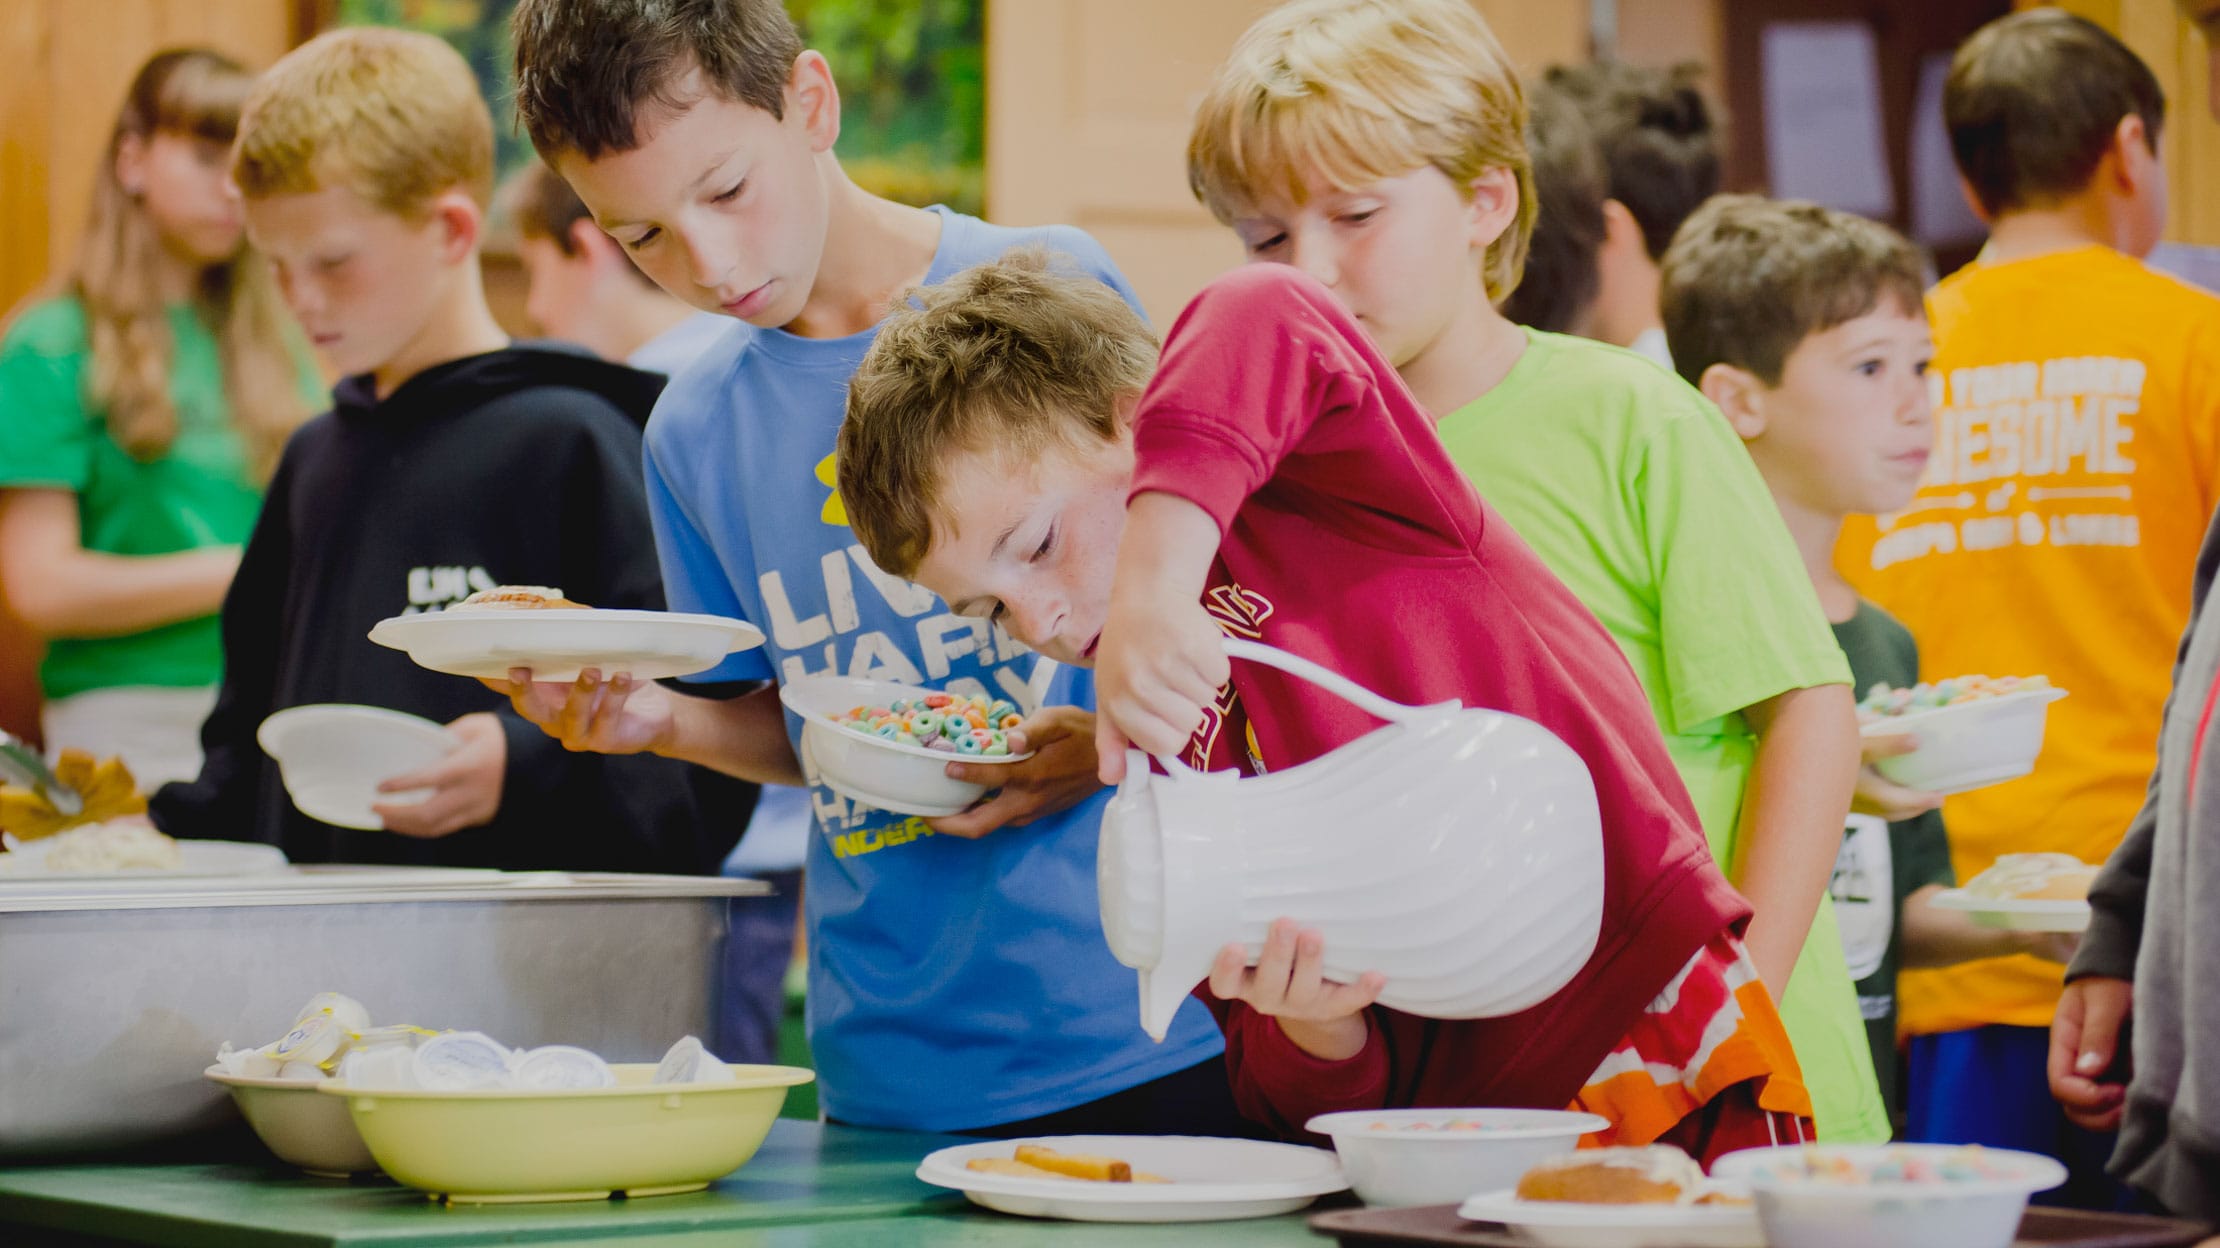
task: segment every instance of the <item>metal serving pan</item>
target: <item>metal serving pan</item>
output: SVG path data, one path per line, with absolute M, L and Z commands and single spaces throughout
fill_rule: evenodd
M 477 1029 L 516 1045 L 576 1043 L 615 1061 L 653 1060 L 684 1033 L 711 1037 L 732 898 L 770 891 L 758 881 L 725 878 L 422 870 L 378 868 L 171 881 L 153 879 L 23 881 L 0 885 L 0 1160 L 19 1161 L 132 1147 L 219 1126 L 234 1112 L 224 1091 L 201 1078 L 221 1043 L 261 1044 L 283 1033 L 299 1005 L 318 992 L 341 991 L 363 1002 L 376 1022 Z

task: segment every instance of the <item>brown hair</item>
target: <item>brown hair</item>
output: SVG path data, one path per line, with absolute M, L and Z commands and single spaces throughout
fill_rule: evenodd
M 2165 109 L 2164 95 L 2148 67 L 2125 45 L 2097 24 L 2055 8 L 2022 11 L 1991 22 L 1974 33 L 1955 53 L 1944 89 L 1944 115 L 1956 164 L 1988 215 L 2045 206 L 2082 190 L 2094 174 L 2123 117 L 2140 116 L 2151 151 L 2156 155 Z
M 468 64 L 451 45 L 431 34 L 371 26 L 327 31 L 282 57 L 266 74 L 245 106 L 232 174 L 243 195 L 251 199 L 341 186 L 383 211 L 399 216 L 418 217 L 436 195 L 460 187 L 483 209 L 490 205 L 494 160 L 491 116 Z
M 572 229 L 582 220 L 595 228 L 590 211 L 567 182 L 542 162 L 533 159 L 517 170 L 506 182 L 499 196 L 499 205 L 521 237 L 549 241 L 567 258 L 580 254 Z M 617 247 L 631 272 L 645 283 L 654 284 L 635 264 L 628 249 Z
M 1925 258 L 1914 245 L 1886 225 L 1809 202 L 1774 200 L 1752 195 L 1720 195 L 1700 207 L 1683 226 L 1663 258 L 1661 298 L 1663 321 L 1676 370 L 1693 385 L 1713 363 L 1746 369 L 1768 385 L 1777 385 L 1788 357 L 1804 339 L 1895 302 L 1911 315 L 1924 315 L 1923 295 L 1930 278 Z
M 1519 285 L 1502 304 L 1502 312 L 1510 320 L 1549 332 L 1575 332 L 1598 295 L 1602 281 L 1597 259 L 1607 230 L 1604 205 L 1608 190 L 1603 163 L 1593 135 L 1578 106 L 1565 93 L 1543 81 L 1531 87 L 1528 139 L 1537 197 L 1537 216 Z
M 1483 273 L 1488 298 L 1499 303 L 1518 285 L 1536 211 L 1536 195 L 1526 147 L 1527 106 L 1522 86 L 1488 26 L 1467 0 L 1292 0 L 1262 17 L 1243 34 L 1198 106 L 1188 149 L 1189 182 L 1196 196 L 1223 223 L 1230 224 L 1265 194 L 1282 194 L 1300 205 L 1311 177 L 1345 189 L 1432 165 L 1469 197 L 1472 180 L 1491 169 L 1507 169 L 1517 181 L 1517 219 L 1487 250 Z
M 1696 84 L 1703 70 L 1693 62 L 1668 69 L 1635 67 L 1613 61 L 1549 69 L 1544 82 L 1576 102 L 1588 122 L 1600 152 L 1608 181 L 1608 196 L 1624 205 L 1643 232 L 1645 247 L 1652 259 L 1661 258 L 1683 221 L 1720 188 L 1719 136 L 1708 105 Z
M 685 111 L 706 92 L 783 118 L 785 87 L 804 45 L 781 0 L 520 0 L 513 17 L 517 109 L 537 152 L 550 161 L 566 151 L 590 160 L 638 147 L 643 119 Z M 698 91 L 689 79 L 697 71 L 701 78 Z
M 164 301 L 153 280 L 161 241 L 139 200 L 121 186 L 116 173 L 117 156 L 126 139 L 173 135 L 230 144 L 254 78 L 242 66 L 218 53 L 203 49 L 171 49 L 150 57 L 130 85 L 96 176 L 88 222 L 63 288 L 85 311 L 91 358 L 87 403 L 102 414 L 110 438 L 136 459 L 147 462 L 165 456 L 179 432 L 179 418 L 170 389 L 176 346 Z M 291 432 L 309 414 L 302 396 L 299 332 L 285 310 L 267 262 L 243 243 L 229 260 L 204 268 L 192 298 L 195 310 L 215 332 L 230 420 L 246 445 L 250 471 L 266 480 Z
M 946 457 L 953 452 L 994 450 L 1024 462 L 1053 448 L 1113 440 L 1118 436 L 1118 404 L 1142 391 L 1155 367 L 1158 342 L 1137 313 L 1100 280 L 1052 260 L 1047 251 L 1029 247 L 966 270 L 938 285 L 909 291 L 886 319 L 851 382 L 836 454 L 838 486 L 850 524 L 875 564 L 896 575 L 910 576 L 933 543 L 933 517 L 943 513 L 942 478 Z

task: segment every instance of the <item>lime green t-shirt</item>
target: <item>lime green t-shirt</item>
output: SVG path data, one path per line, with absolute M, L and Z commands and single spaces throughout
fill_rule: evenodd
M 229 422 L 218 343 L 191 308 L 180 304 L 169 312 L 175 345 L 170 388 L 179 416 L 179 432 L 167 454 L 150 462 L 137 461 L 108 436 L 102 414 L 88 408 L 87 383 L 91 364 L 88 330 L 81 305 L 73 298 L 55 298 L 24 310 L 0 341 L 0 487 L 64 488 L 78 495 L 82 545 L 86 550 L 128 556 L 162 555 L 211 546 L 244 544 L 258 513 L 262 492 L 250 475 L 243 443 Z M 95 689 L 131 686 L 193 687 L 218 683 L 222 664 L 218 616 L 211 615 L 114 638 L 55 639 L 40 672 L 44 695 L 52 700 Z
M 1584 339 L 1529 330 L 1527 349 L 1501 384 L 1439 421 L 1439 436 L 1485 500 L 1501 513 L 1613 635 L 1642 683 L 1719 862 L 1732 863 L 1743 796 L 1755 761 L 1756 740 L 1741 709 L 1795 688 L 1850 682 L 1850 671 L 1778 511 L 1748 455 L 1721 414 L 1680 378 L 1635 353 Z M 1822 1138 L 1844 1142 L 1888 1139 L 1890 1130 L 1830 904 L 1824 898 L 1780 1009 L 1802 1064 Z

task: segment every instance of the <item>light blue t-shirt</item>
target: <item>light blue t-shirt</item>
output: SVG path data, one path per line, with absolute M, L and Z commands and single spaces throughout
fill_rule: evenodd
M 826 1113 L 847 1123 L 935 1132 L 991 1126 L 1072 1108 L 1209 1060 L 1223 1049 L 1218 1030 L 1199 1002 L 1189 1001 L 1161 1046 L 1140 1031 L 1135 974 L 1112 959 L 1099 921 L 1094 858 L 1106 791 L 1062 814 L 972 840 L 933 835 L 919 819 L 877 811 L 816 784 L 804 908 L 809 940 L 808 1025 Z M 647 431 L 645 461 L 650 506 L 670 609 L 738 616 L 763 627 L 769 642 L 692 679 L 702 682 L 785 679 L 828 671 L 1003 696 L 1029 710 L 1040 703 L 1093 707 L 1092 673 L 1058 667 L 1039 696 L 1027 686 L 1039 658 L 987 621 L 954 616 L 934 594 L 878 570 L 855 540 L 834 490 L 833 454 L 849 382 L 876 331 L 831 341 L 744 328 L 719 340 L 665 389 Z M 1101 247 L 1075 228 L 1009 229 L 937 208 L 942 228 L 928 283 L 1027 243 L 1047 244 L 1139 304 Z M 800 719 L 787 717 L 799 753 Z

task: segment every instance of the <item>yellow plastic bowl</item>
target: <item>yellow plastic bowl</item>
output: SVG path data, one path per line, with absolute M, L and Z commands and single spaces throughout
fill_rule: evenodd
M 319 1085 L 324 1094 L 346 1098 L 355 1126 L 378 1163 L 393 1179 L 450 1202 L 479 1203 L 602 1199 L 619 1192 L 636 1197 L 698 1190 L 745 1164 L 759 1148 L 783 1104 L 787 1089 L 813 1080 L 809 1070 L 782 1066 L 733 1066 L 734 1083 L 651 1084 L 654 1064 L 615 1064 L 616 1087 L 578 1090 L 386 1091 L 355 1089 L 335 1079 Z
M 230 1075 L 213 1065 L 204 1073 L 206 1078 L 229 1089 L 236 1104 L 257 1135 L 278 1158 L 313 1174 L 335 1177 L 378 1169 L 354 1124 L 345 1105 L 318 1094 L 321 1085 L 316 1081 L 252 1078 Z

